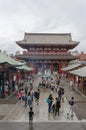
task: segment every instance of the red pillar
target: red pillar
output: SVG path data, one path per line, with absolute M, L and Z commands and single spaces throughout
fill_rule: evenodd
M 62 73 L 61 68 L 62 70 L 62 63 L 60 61 L 59 66 L 59 68 L 58 71 L 60 75 Z
M 34 68 L 34 73 L 36 73 L 36 64 L 35 62 L 33 66 Z
M 42 73 L 44 73 L 44 63 L 42 63 Z
M 51 75 L 53 72 L 53 63 L 51 63 Z
M 18 70 L 17 75 L 17 79 L 18 81 L 22 79 L 21 78 L 20 70 Z

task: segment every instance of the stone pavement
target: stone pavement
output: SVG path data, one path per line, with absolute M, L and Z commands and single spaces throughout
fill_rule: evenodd
M 64 101 L 65 102 L 62 102 L 60 113 L 60 114 L 59 118 L 58 116 L 54 117 L 52 113 L 49 116 L 48 113 L 48 107 L 46 101 L 47 96 L 52 92 L 46 90 L 42 90 L 41 88 L 40 102 L 38 106 L 36 103 L 37 102 L 34 102 L 33 107 L 34 107 L 34 111 L 35 115 L 34 116 L 34 120 L 33 125 L 29 125 L 28 120 L 28 113 L 29 109 L 27 106 L 25 109 L 24 104 L 24 102 L 20 103 L 18 102 L 15 104 L 0 104 L 0 130 L 86 130 L 86 122 L 82 122 L 78 120 L 74 112 L 74 118 L 69 117 L 69 119 L 67 119 L 67 112 L 71 111 L 70 110 L 70 107 L 68 103 L 65 94 Z M 37 87 L 40 80 L 40 78 L 38 78 L 34 83 L 34 87 Z M 56 93 L 53 93 L 54 98 L 55 97 L 57 96 Z
M 47 99 L 48 92 L 41 92 L 40 101 L 38 106 L 35 101 L 33 105 L 35 115 L 34 118 L 34 122 L 50 122 L 65 121 L 63 122 L 68 121 L 68 122 L 71 121 L 78 121 L 77 117 L 76 116 L 74 112 L 74 116 L 72 120 L 71 116 L 71 112 L 70 115 L 69 119 L 67 119 L 67 112 L 69 112 L 70 108 L 69 109 L 69 105 L 65 97 L 64 103 L 63 101 L 62 103 L 60 112 L 60 116 L 58 117 L 59 116 L 54 117 L 53 113 L 48 114 L 48 107 L 46 101 L 46 97 Z M 6 105 L 8 104 L 2 104 L 0 107 L 0 116 L 4 117 L 0 120 L 2 122 L 8 122 L 10 121 L 13 122 L 11 121 L 16 122 L 28 122 L 28 115 L 29 107 L 24 108 L 26 107 L 24 107 L 24 102 L 20 103 L 19 101 L 17 104 L 12 104 Z
M 75 114 L 74 115 L 73 120 L 70 115 L 69 119 L 67 119 L 67 113 L 69 110 L 69 105 L 66 100 L 66 98 L 64 102 L 62 102 L 62 104 L 60 112 L 60 116 L 58 117 L 59 116 L 54 117 L 53 114 L 53 113 L 48 114 L 48 107 L 46 102 L 45 99 L 47 96 L 47 92 L 46 95 L 44 92 L 43 94 L 42 92 L 41 97 L 39 105 L 38 106 L 35 102 L 34 105 L 34 107 L 33 105 L 35 115 L 34 118 L 34 122 L 50 122 L 65 121 L 63 122 L 68 121 L 68 122 L 71 121 L 78 121 L 78 120 Z M 3 103 L 0 107 L 0 116 L 4 117 L 0 120 L 2 122 L 28 122 L 28 113 L 29 109 L 28 107 L 26 108 L 24 107 L 24 103 L 19 103 L 19 101 L 16 105 L 12 104 L 9 105 L 5 104 L 3 106 Z
M 74 116 L 75 117 L 71 118 L 71 114 L 70 107 L 67 101 L 66 97 L 64 97 L 64 102 L 61 103 L 61 107 L 60 114 L 59 118 L 57 115 L 56 118 L 53 114 L 53 113 L 48 114 L 48 106 L 46 102 L 46 99 L 51 92 L 50 90 L 45 90 L 41 89 L 40 100 L 40 101 L 38 106 L 35 101 L 33 104 L 33 108 L 35 109 L 33 109 L 35 114 L 34 117 L 34 122 L 72 122 L 70 121 L 75 122 L 79 120 L 77 118 L 74 112 Z M 15 103 L 17 104 L 1 104 L 0 107 L 0 122 L 28 122 L 28 115 L 29 107 L 24 107 L 24 102 L 20 103 L 20 102 Z M 35 80 L 34 84 L 34 88 L 36 89 L 40 80 L 42 79 L 39 78 Z M 57 94 L 55 93 L 52 94 L 54 95 L 52 96 L 57 97 Z M 67 113 L 69 113 L 69 118 L 67 118 Z
M 33 124 L 34 125 L 30 125 L 27 123 L 23 122 L 17 123 L 19 122 L 12 122 L 14 123 L 10 122 L 12 123 L 6 122 L 4 123 L 0 123 L 0 130 L 86 130 L 86 123 L 85 122 L 79 123 L 81 122 L 41 122 L 43 123 L 38 122 Z

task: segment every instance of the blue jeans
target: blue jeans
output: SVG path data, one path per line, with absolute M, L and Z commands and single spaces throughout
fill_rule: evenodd
M 51 108 L 52 104 L 50 102 L 48 105 L 48 112 L 50 113 L 51 112 Z

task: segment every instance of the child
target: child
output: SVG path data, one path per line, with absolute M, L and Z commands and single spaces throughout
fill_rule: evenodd
M 21 101 L 22 95 L 21 88 L 18 92 L 18 97 L 20 103 Z
M 34 114 L 33 109 L 34 108 L 30 107 L 29 116 L 29 124 L 33 124 L 33 118 Z

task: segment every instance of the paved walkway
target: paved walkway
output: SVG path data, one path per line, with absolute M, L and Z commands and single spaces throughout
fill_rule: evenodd
M 63 103 L 62 101 L 62 103 L 60 112 L 60 116 L 58 117 L 59 116 L 54 117 L 53 114 L 53 113 L 48 114 L 48 108 L 47 104 L 45 100 L 45 98 L 47 98 L 48 93 L 46 92 L 42 92 L 41 95 L 40 102 L 38 106 L 34 101 L 34 105 L 33 106 L 35 115 L 34 118 L 34 122 L 45 122 L 62 121 L 66 122 L 64 121 L 78 121 L 77 117 L 76 116 L 74 112 L 74 116 L 72 120 L 71 116 L 71 112 L 70 115 L 69 119 L 67 119 L 67 112 L 69 112 L 70 108 L 69 109 L 69 104 L 67 102 L 66 97 Z M 13 121 L 17 122 L 15 121 L 20 122 L 28 122 L 28 113 L 29 109 L 28 107 L 26 108 L 25 109 L 23 101 L 22 103 L 21 103 L 18 102 L 16 105 L 10 104 L 11 105 L 4 104 L 3 106 L 3 103 L 0 107 L 0 115 L 3 117 L 1 121 L 6 122 Z
M 71 116 L 70 107 L 66 99 L 66 97 L 64 97 L 64 102 L 61 103 L 60 115 L 58 118 L 58 114 L 55 118 L 53 114 L 53 113 L 48 114 L 48 106 L 46 102 L 46 99 L 51 92 L 50 90 L 45 90 L 41 89 L 40 100 L 39 105 L 37 105 L 35 101 L 33 104 L 34 111 L 35 115 L 34 118 L 34 122 L 58 122 L 58 121 L 62 122 L 62 121 L 64 122 L 68 121 L 66 122 L 73 121 L 78 121 L 78 120 L 76 116 L 74 112 L 74 116 L 72 119 Z M 1 104 L 0 107 L 0 122 L 28 122 L 28 115 L 29 107 L 24 108 L 26 107 L 24 107 L 24 102 L 20 103 L 20 102 L 15 103 L 17 104 Z M 35 80 L 34 84 L 34 88 L 36 88 L 37 87 L 40 80 L 40 78 L 39 78 Z M 55 93 L 52 94 L 54 95 L 52 96 L 57 97 L 57 94 Z M 67 118 L 67 113 L 69 113 L 69 118 Z
M 16 129 L 21 130 L 53 130 L 71 130 L 86 130 L 86 122 L 80 122 L 77 118 L 74 112 L 74 118 L 69 117 L 69 119 L 67 119 L 67 112 L 69 112 L 70 108 L 65 95 L 64 102 L 62 102 L 60 113 L 60 117 L 56 116 L 56 118 L 54 118 L 53 114 L 48 115 L 48 107 L 46 101 L 45 101 L 50 92 L 51 91 L 45 91 L 41 90 L 40 102 L 38 106 L 35 101 L 34 104 L 34 113 L 35 111 L 34 121 L 33 125 L 29 125 L 28 122 L 28 114 L 29 108 L 27 107 L 26 109 L 24 106 L 24 102 L 21 103 L 17 102 L 16 104 L 0 104 L 0 130 L 12 130 Z M 40 78 L 38 78 L 34 83 L 34 87 L 37 87 L 40 80 Z M 53 93 L 53 96 L 56 97 L 56 93 Z

